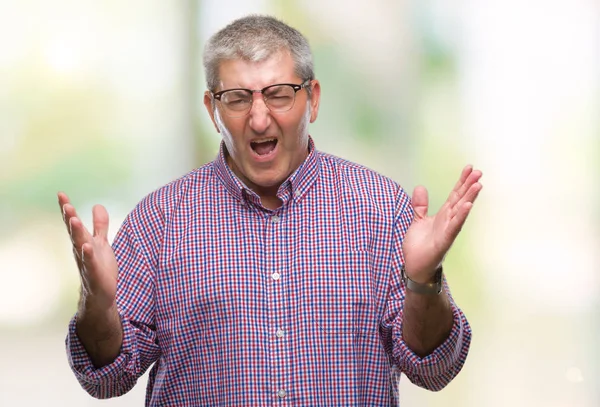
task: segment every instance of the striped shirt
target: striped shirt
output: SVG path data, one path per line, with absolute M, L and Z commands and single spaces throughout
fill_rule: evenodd
M 262 207 L 259 197 L 236 177 L 225 162 L 223 145 L 216 159 L 146 196 L 127 217 L 115 238 L 113 246 L 119 266 L 117 303 L 123 326 L 123 341 L 120 355 L 110 364 L 96 370 L 75 332 L 76 315 L 70 323 L 66 344 L 70 365 L 82 387 L 94 397 L 109 398 L 127 393 L 150 366 L 145 406 L 398 406 L 398 384 L 402 372 L 416 385 L 436 391 L 444 387 L 462 368 L 471 342 L 471 329 L 461 310 L 451 301 L 455 323 L 447 340 L 431 354 L 421 359 L 408 348 L 401 335 L 405 288 L 400 277 L 402 240 L 414 216 L 409 197 L 397 183 L 364 167 L 316 150 L 311 138 L 308 158 L 277 190 L 283 205 L 274 211 Z

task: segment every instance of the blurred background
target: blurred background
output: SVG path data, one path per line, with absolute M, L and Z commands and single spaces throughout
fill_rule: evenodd
M 220 141 L 201 105 L 205 82 L 200 57 L 207 37 L 236 17 L 255 12 L 275 14 L 305 33 L 313 47 L 317 75 L 323 90 L 320 117 L 310 130 L 318 148 L 371 167 L 401 183 L 410 194 L 418 183 L 429 187 L 433 213 L 443 202 L 466 162 L 483 170 L 485 187 L 465 228 L 447 258 L 446 269 L 454 297 L 471 322 L 475 336 L 463 372 L 441 393 L 428 393 L 404 379 L 401 383 L 402 406 L 499 406 L 590 407 L 600 405 L 600 300 L 600 133 L 600 3 L 592 0 L 423 0 L 350 2 L 339 0 L 186 0 L 100 0 L 0 0 L 0 405 L 113 406 L 143 406 L 146 377 L 126 396 L 106 402 L 91 399 L 79 386 L 68 367 L 63 344 L 68 322 L 77 307 L 78 277 L 56 199 L 56 191 L 66 191 L 89 226 L 93 204 L 103 203 L 111 215 L 112 237 L 125 216 L 146 193 L 214 158 Z

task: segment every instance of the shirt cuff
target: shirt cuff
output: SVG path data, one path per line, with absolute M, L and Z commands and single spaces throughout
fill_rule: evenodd
M 120 353 L 113 362 L 100 368 L 94 367 L 90 357 L 85 349 L 76 332 L 76 324 L 77 314 L 70 320 L 66 344 L 66 348 L 69 364 L 81 386 L 94 397 L 103 399 L 117 396 L 124 393 L 134 385 L 137 377 L 136 373 L 139 369 L 139 363 L 138 352 L 134 338 L 135 332 L 129 321 L 121 316 L 123 335 L 123 340 Z
M 470 326 L 463 313 L 452 301 L 451 303 L 454 321 L 451 331 L 447 339 L 430 354 L 422 358 L 415 354 L 408 346 L 403 339 L 401 322 L 395 332 L 397 342 L 400 353 L 396 359 L 400 361 L 401 369 L 415 385 L 434 391 L 441 390 L 459 373 L 465 363 L 470 345 L 472 335 Z

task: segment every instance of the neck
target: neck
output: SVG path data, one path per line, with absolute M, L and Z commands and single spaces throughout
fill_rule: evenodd
M 262 205 L 266 208 L 272 210 L 279 208 L 282 204 L 281 200 L 277 197 L 277 193 L 282 182 L 276 184 L 268 187 L 260 186 L 254 183 L 243 174 L 239 169 L 230 155 L 225 145 L 223 145 L 224 149 L 224 154 L 226 163 L 232 171 L 243 183 L 260 197 Z M 294 167 L 294 171 L 304 162 L 310 153 L 308 140 L 307 140 L 305 153 L 299 161 Z M 284 178 L 286 179 L 291 173 Z
M 249 188 L 253 191 L 260 197 L 262 205 L 266 208 L 272 210 L 279 208 L 282 204 L 281 200 L 277 197 L 277 193 L 281 184 L 282 183 L 267 187 L 257 185 L 250 181 L 239 169 L 229 154 L 226 152 L 225 156 L 227 165 L 231 168 L 232 172 Z

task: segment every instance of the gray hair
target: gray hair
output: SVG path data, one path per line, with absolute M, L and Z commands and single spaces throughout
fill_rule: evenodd
M 312 53 L 307 40 L 299 31 L 271 16 L 257 15 L 251 15 L 236 20 L 211 36 L 205 48 L 203 58 L 207 86 L 209 90 L 214 91 L 218 88 L 220 80 L 219 75 L 219 66 L 222 61 L 238 59 L 254 62 L 260 62 L 266 60 L 273 55 L 282 51 L 288 51 L 294 61 L 296 75 L 303 80 L 314 79 L 314 70 Z M 306 87 L 309 95 L 310 95 L 310 87 Z

